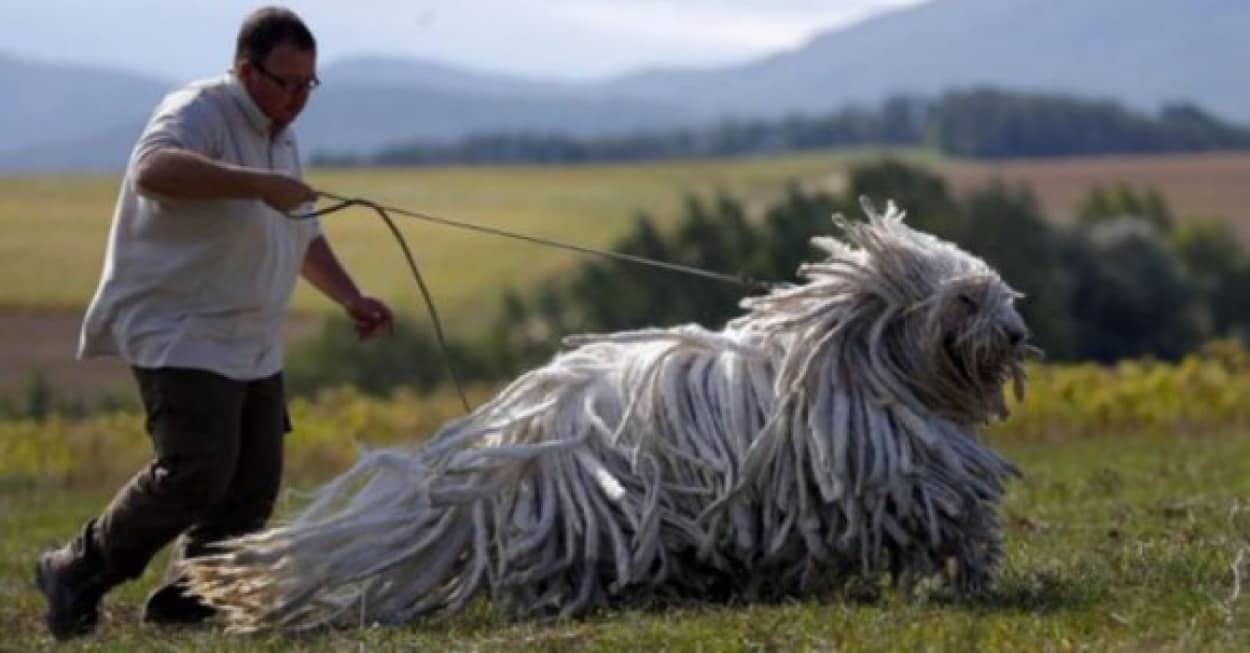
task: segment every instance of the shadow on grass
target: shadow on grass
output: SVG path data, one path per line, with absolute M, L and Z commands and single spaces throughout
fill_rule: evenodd
M 978 591 L 961 591 L 932 578 L 909 590 L 898 587 L 885 576 L 873 578 L 856 577 L 836 587 L 804 596 L 783 596 L 747 598 L 730 593 L 712 597 L 681 596 L 662 599 L 652 598 L 631 606 L 646 612 L 676 609 L 739 608 L 751 606 L 776 606 L 806 603 L 886 608 L 897 608 L 930 606 L 971 611 L 982 614 L 1001 613 L 1046 614 L 1067 611 L 1082 611 L 1100 602 L 1108 593 L 1104 586 L 1091 580 L 1066 576 L 1051 570 L 1009 571 L 1005 569 L 988 588 Z
M 860 579 L 826 591 L 805 596 L 776 596 L 750 599 L 734 594 L 699 596 L 673 594 L 638 596 L 595 609 L 580 617 L 558 618 L 541 616 L 518 618 L 505 614 L 485 596 L 475 600 L 463 611 L 454 615 L 428 615 L 404 624 L 393 624 L 380 628 L 369 625 L 321 627 L 300 633 L 262 633 L 253 635 L 252 644 L 267 646 L 283 642 L 335 648 L 337 643 L 390 645 L 401 639 L 412 646 L 423 642 L 472 641 L 477 646 L 541 645 L 544 650 L 578 650 L 578 642 L 616 621 L 636 625 L 639 619 L 714 619 L 717 613 L 758 608 L 790 608 L 842 606 L 887 611 L 925 609 L 991 614 L 1047 614 L 1088 609 L 1106 595 L 1097 584 L 1089 584 L 1049 571 L 1031 571 L 1023 573 L 1005 573 L 987 590 L 972 593 L 958 592 L 948 587 L 929 586 L 905 592 L 883 579 Z
M 1051 571 L 1037 571 L 1026 573 L 1004 573 L 987 589 L 977 592 L 959 593 L 942 589 L 931 591 L 924 599 L 939 605 L 985 613 L 1039 613 L 1043 614 L 1067 611 L 1082 611 L 1098 603 L 1106 593 L 1101 587 L 1091 582 L 1065 577 Z

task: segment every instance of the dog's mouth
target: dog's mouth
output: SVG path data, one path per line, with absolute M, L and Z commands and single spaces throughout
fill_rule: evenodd
M 1009 382 L 1016 401 L 1022 401 L 1026 392 L 1027 378 L 1025 362 L 1042 357 L 1042 350 L 1029 343 L 1025 335 L 1003 334 L 986 346 L 970 349 L 960 344 L 952 337 L 948 337 L 945 345 L 947 354 L 962 382 L 985 401 L 988 413 L 1004 419 L 1008 414 L 1005 393 Z

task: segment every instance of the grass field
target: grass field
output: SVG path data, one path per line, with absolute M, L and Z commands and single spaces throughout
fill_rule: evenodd
M 159 565 L 108 598 L 104 623 L 97 635 L 57 650 L 129 651 L 136 650 L 527 650 L 558 651 L 671 650 L 675 651 L 790 650 L 1246 650 L 1250 645 L 1250 600 L 1237 594 L 1237 581 L 1250 571 L 1250 432 L 1130 438 L 1102 437 L 1064 443 L 1003 444 L 1002 449 L 1024 469 L 1025 477 L 1011 486 L 1004 508 L 1008 556 L 997 582 L 986 595 L 960 599 L 936 590 L 911 597 L 873 587 L 773 605 L 659 605 L 550 624 L 508 622 L 482 603 L 456 618 L 416 623 L 406 628 L 367 628 L 323 633 L 292 639 L 275 635 L 237 637 L 212 628 L 166 631 L 137 624 L 142 597 L 159 576 Z M 108 493 L 98 490 L 15 490 L 0 492 L 0 628 L 5 633 L 0 650 L 27 651 L 51 645 L 39 621 L 41 602 L 30 581 L 31 562 L 40 548 L 65 538 L 107 501 Z M 1232 569 L 1239 554 L 1244 554 L 1238 577 Z
M 911 596 L 873 586 L 774 605 L 655 605 L 551 624 L 510 623 L 483 603 L 455 619 L 423 621 L 400 629 L 361 628 L 292 639 L 271 635 L 239 639 L 212 628 L 165 632 L 137 625 L 138 606 L 161 572 L 160 560 L 140 579 L 110 596 L 103 629 L 67 650 L 557 650 L 924 650 L 1246 650 L 1250 645 L 1250 600 L 1241 595 L 1241 584 L 1250 583 L 1250 351 L 1224 342 L 1175 364 L 1130 361 L 1111 368 L 1088 365 L 1035 365 L 1026 402 L 1014 405 L 1012 419 L 991 429 L 989 439 L 1021 468 L 1024 478 L 1011 482 L 1003 508 L 1008 556 L 996 583 L 985 595 L 959 598 L 935 590 Z M 78 420 L 0 421 L 0 623 L 0 650 L 31 650 L 50 645 L 40 623 L 41 599 L 30 584 L 31 564 L 39 551 L 65 539 L 106 504 L 111 493 L 148 455 L 140 414 L 122 413 Z M 313 488 L 352 462 L 355 441 L 377 446 L 417 442 L 460 411 L 453 395 L 422 399 L 406 393 L 378 400 L 342 389 L 291 403 L 295 429 L 288 444 L 288 488 Z M 300 500 L 290 491 L 282 501 L 287 514 Z M 478 387 L 470 399 L 479 404 L 489 391 Z
M 60 648 L 66 650 L 708 650 L 1250 650 L 1250 609 L 1240 587 L 1250 579 L 1250 359 L 1240 349 L 1222 358 L 1192 359 L 1175 366 L 1128 363 L 1118 368 L 1041 369 L 1029 400 L 992 437 L 1026 474 L 1011 486 L 1004 508 L 1008 556 L 996 585 L 983 596 L 956 598 L 936 590 L 909 597 L 875 586 L 777 605 L 659 605 L 550 624 L 508 622 L 483 603 L 461 616 L 394 629 L 363 628 L 291 639 L 271 635 L 239 639 L 212 628 L 166 632 L 137 625 L 140 601 L 159 575 L 159 565 L 109 598 L 105 623 L 97 636 Z M 684 194 L 726 191 L 755 208 L 765 206 L 791 180 L 829 190 L 838 189 L 848 163 L 868 153 L 819 154 L 774 159 L 564 168 L 504 168 L 314 171 L 310 181 L 323 189 L 464 220 L 595 246 L 607 245 L 644 209 L 664 223 L 678 216 Z M 139 415 L 119 413 L 82 421 L 0 422 L 0 652 L 51 648 L 39 621 L 42 601 L 31 585 L 31 565 L 39 550 L 65 539 L 108 501 L 110 493 L 146 454 Z M 117 180 L 113 177 L 48 177 L 0 179 L 0 332 L 0 382 L 54 362 L 69 376 L 83 376 L 84 366 L 70 362 L 79 312 L 96 284 Z M 1032 183 L 1051 215 L 1066 216 L 1091 184 L 1125 182 L 1157 186 L 1181 216 L 1222 216 L 1250 239 L 1250 154 L 994 164 L 946 163 L 912 151 L 938 168 L 959 191 L 998 177 Z M 495 305 L 499 291 L 557 272 L 575 260 L 571 255 L 410 222 L 405 227 L 451 329 L 473 329 Z M 298 428 L 290 444 L 290 487 L 309 488 L 344 466 L 353 438 L 377 443 L 416 440 L 456 413 L 454 401 L 420 402 L 409 395 L 378 403 L 346 392 L 292 405 Z M 325 228 L 364 286 L 404 310 L 420 310 L 414 287 L 386 230 L 364 211 L 328 217 Z M 295 307 L 314 318 L 328 306 L 302 290 Z

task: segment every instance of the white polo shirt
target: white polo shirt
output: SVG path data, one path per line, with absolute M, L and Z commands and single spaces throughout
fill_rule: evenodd
M 170 146 L 190 150 L 223 162 L 279 171 L 298 178 L 301 168 L 294 135 L 288 128 L 270 138 L 270 121 L 233 76 L 229 75 L 197 82 L 168 94 L 157 108 L 131 154 L 112 221 L 101 281 L 83 322 L 78 356 L 119 355 L 132 365 L 143 367 L 183 367 L 209 370 L 234 379 L 252 381 L 282 370 L 281 324 L 309 243 L 321 233 L 317 221 L 294 221 L 257 200 L 184 200 L 140 195 L 134 180 L 138 161 L 156 149 Z

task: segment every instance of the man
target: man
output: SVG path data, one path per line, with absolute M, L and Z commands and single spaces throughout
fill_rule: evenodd
M 153 441 L 154 457 L 117 495 L 105 511 L 62 548 L 42 554 L 36 566 L 36 580 L 48 603 L 47 626 L 58 639 L 87 632 L 96 625 L 98 600 L 114 585 L 139 576 L 152 557 L 175 537 L 179 538 L 165 583 L 146 599 L 143 620 L 156 624 L 191 623 L 211 616 L 213 610 L 186 592 L 177 560 L 211 552 L 213 542 L 260 529 L 270 515 L 280 482 L 284 433 L 289 430 L 283 389 L 280 326 L 296 277 L 301 275 L 346 310 L 362 340 L 391 328 L 393 315 L 385 304 L 362 294 L 338 262 L 315 220 L 291 220 L 286 215 L 314 201 L 315 192 L 300 180 L 300 164 L 291 126 L 317 85 L 315 39 L 297 15 L 282 8 L 264 8 L 247 17 L 239 32 L 234 64 L 229 74 L 173 91 L 157 108 L 131 155 L 112 224 L 102 281 L 84 320 L 79 356 L 118 354 L 132 366 L 146 411 L 146 427 Z

